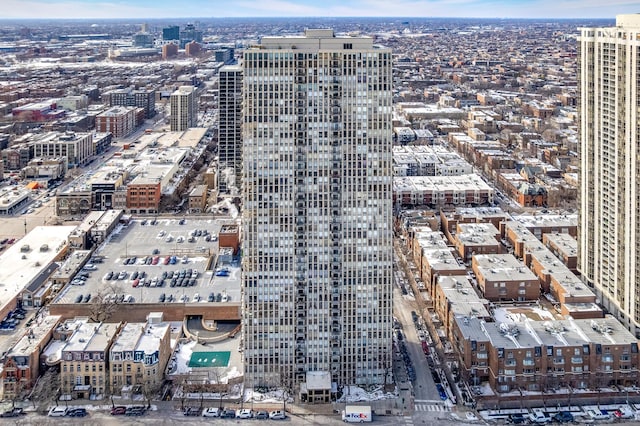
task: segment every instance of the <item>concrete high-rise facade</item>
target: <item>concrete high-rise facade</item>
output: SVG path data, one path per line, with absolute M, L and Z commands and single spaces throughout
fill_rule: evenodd
M 336 37 L 332 30 L 306 30 L 303 37 L 264 37 L 259 46 L 246 49 L 243 54 L 243 213 L 243 335 L 245 376 L 250 385 L 290 386 L 294 389 L 304 382 L 307 372 L 328 375 L 336 384 L 384 384 L 391 375 L 392 331 L 392 91 L 391 50 L 374 45 L 369 37 Z
M 197 124 L 197 111 L 198 107 L 196 93 L 196 88 L 193 86 L 180 86 L 170 97 L 170 109 L 171 113 L 170 118 L 170 127 L 171 131 L 183 131 L 191 127 L 195 127 Z
M 227 195 L 240 196 L 242 173 L 242 140 L 241 136 L 242 118 L 242 67 L 237 65 L 228 65 L 219 69 L 219 104 L 218 127 L 218 141 L 219 169 L 217 182 L 219 195 Z
M 579 270 L 588 284 L 595 289 L 605 308 L 620 319 L 630 331 L 640 334 L 640 220 L 640 62 L 640 15 L 617 15 L 615 28 L 581 28 L 579 40 L 579 122 L 580 139 L 579 256 Z

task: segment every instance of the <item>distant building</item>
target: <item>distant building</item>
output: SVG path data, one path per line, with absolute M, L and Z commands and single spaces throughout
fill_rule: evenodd
M 66 112 L 63 110 L 58 110 L 57 105 L 58 99 L 52 99 L 52 100 L 33 103 L 14 108 L 13 108 L 12 113 L 13 119 L 17 121 L 34 122 L 46 121 L 59 119 L 65 116 Z
M 162 29 L 162 36 L 163 40 L 167 41 L 168 40 L 173 40 L 178 41 L 180 38 L 180 31 L 179 26 L 173 25 L 174 26 L 169 26 Z
M 221 48 L 223 49 L 218 49 L 214 51 L 215 59 L 216 62 L 221 62 L 225 64 L 230 64 L 234 62 L 234 49 L 232 48 Z
M 34 158 L 22 169 L 21 173 L 24 179 L 48 182 L 64 178 L 67 171 L 67 161 L 66 157 L 59 157 L 57 158 L 47 158 L 43 159 L 39 158 Z
M 136 47 L 146 48 L 153 47 L 154 43 L 154 38 L 152 34 L 145 32 L 140 32 L 133 35 L 133 46 Z
M 180 47 L 184 48 L 187 43 L 194 41 L 200 43 L 202 42 L 203 32 L 199 30 L 197 30 L 193 24 L 187 24 L 184 29 L 180 31 L 179 35 L 180 43 Z
M 207 185 L 196 185 L 193 189 L 189 194 L 188 200 L 189 204 L 188 208 L 190 213 L 203 213 L 205 210 L 207 202 L 207 196 L 208 192 L 207 189 Z
M 183 131 L 191 127 L 196 127 L 197 123 L 197 114 L 198 108 L 196 92 L 196 88 L 192 86 L 181 86 L 175 92 L 171 94 L 170 101 L 170 109 L 171 113 L 170 118 L 170 123 L 171 131 Z
M 126 207 L 129 212 L 143 214 L 158 213 L 161 196 L 161 185 L 159 180 L 155 179 L 150 179 L 140 176 L 127 185 L 127 202 Z
M 103 133 L 107 132 L 112 133 L 114 137 L 118 138 L 127 136 L 134 132 L 136 128 L 136 113 L 139 108 L 131 107 L 127 107 L 115 106 L 96 116 L 96 130 Z
M 174 57 L 178 55 L 179 47 L 177 44 L 173 43 L 169 43 L 162 46 L 162 59 L 166 60 L 167 59 Z
M 198 43 L 194 41 L 190 42 L 185 45 L 185 55 L 189 57 L 195 57 L 199 56 L 202 52 L 202 46 Z
M 32 141 L 34 157 L 49 158 L 66 157 L 69 168 L 77 167 L 88 163 L 89 158 L 94 155 L 93 146 L 93 135 L 90 133 L 77 133 L 69 132 L 61 133 L 51 132 L 46 134 L 34 137 Z
M 58 100 L 57 105 L 58 107 L 72 111 L 83 109 L 87 108 L 89 99 L 87 95 L 71 95 L 65 97 Z
M 151 90 L 141 89 L 126 88 L 124 89 L 120 89 L 112 90 L 103 94 L 102 98 L 105 103 L 110 106 L 132 106 L 142 108 L 144 109 L 146 118 L 151 118 L 156 114 L 155 103 L 156 92 L 152 88 Z

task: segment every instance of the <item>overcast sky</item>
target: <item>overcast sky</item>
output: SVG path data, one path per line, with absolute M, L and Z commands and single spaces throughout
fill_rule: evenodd
M 1 0 L 2 18 L 130 18 L 135 19 L 156 18 L 229 17 L 361 17 L 469 17 L 492 18 L 601 18 L 614 19 L 616 14 L 640 12 L 640 0 L 634 0 L 421 0 L 210 0 Z

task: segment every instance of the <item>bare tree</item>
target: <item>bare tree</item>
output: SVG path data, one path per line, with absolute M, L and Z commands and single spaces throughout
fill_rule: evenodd
M 162 383 L 156 383 L 148 381 L 142 386 L 142 392 L 147 405 L 147 409 L 151 409 L 151 402 L 154 398 L 158 396 L 162 388 Z
M 280 374 L 279 386 L 282 390 L 283 394 L 282 393 L 283 401 L 283 412 L 287 413 L 286 412 L 286 404 L 287 400 L 292 393 L 293 383 L 293 378 L 290 370 L 285 369 L 281 369 Z
M 93 322 L 104 322 L 111 318 L 118 308 L 119 303 L 117 296 L 118 289 L 114 284 L 109 284 L 106 286 L 101 288 L 95 296 L 93 297 L 89 306 L 89 320 Z
M 52 368 L 48 370 L 39 378 L 30 395 L 31 402 L 36 410 L 43 413 L 47 411 L 49 406 L 54 402 L 57 407 L 58 403 L 58 398 L 60 387 L 60 376 L 59 372 Z

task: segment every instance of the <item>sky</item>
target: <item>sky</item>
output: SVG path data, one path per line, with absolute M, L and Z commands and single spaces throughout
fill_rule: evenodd
M 356 0 L 1 0 L 3 18 L 36 19 L 62 19 L 75 18 L 98 19 L 120 18 L 141 19 L 165 18 L 254 17 L 448 17 L 507 18 L 599 18 L 614 19 L 616 14 L 640 13 L 640 0 Z

